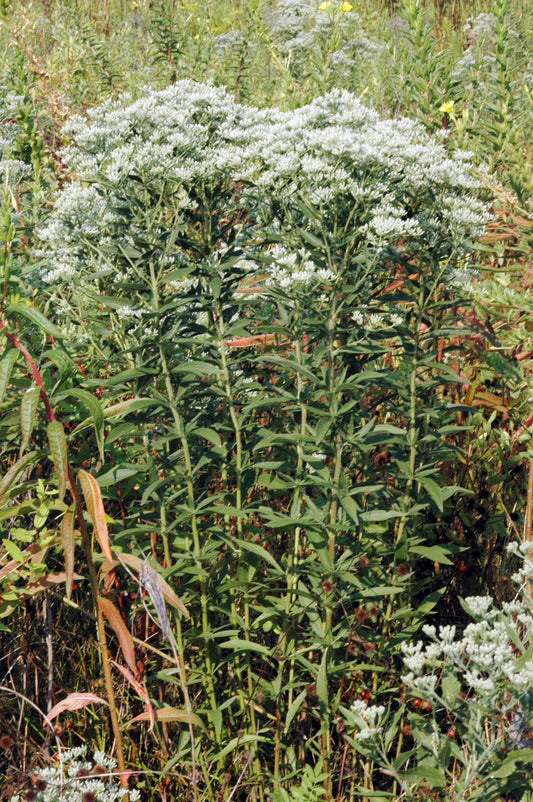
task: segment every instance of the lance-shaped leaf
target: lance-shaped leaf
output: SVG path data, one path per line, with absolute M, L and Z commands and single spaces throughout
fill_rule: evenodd
M 55 400 L 60 400 L 70 396 L 80 400 L 85 404 L 91 413 L 100 458 L 103 462 L 104 456 L 104 412 L 101 403 L 93 394 L 86 390 L 79 388 L 72 388 L 55 396 Z
M 48 424 L 47 431 L 51 455 L 58 481 L 58 494 L 61 501 L 63 500 L 68 484 L 68 461 L 66 437 L 63 426 L 59 421 L 53 421 Z
M 91 693 L 72 693 L 58 703 L 49 711 L 47 715 L 49 719 L 52 719 L 64 711 L 72 711 L 80 709 L 94 703 L 108 704 L 107 701 L 102 698 Z
M 13 348 L 6 353 L 0 362 L 0 404 L 3 400 L 7 389 L 8 388 L 13 368 L 19 354 L 17 349 Z
M 39 311 L 33 307 L 27 306 L 21 303 L 10 304 L 7 310 L 8 315 L 9 314 L 15 313 L 23 316 L 47 334 L 55 338 L 63 338 L 66 336 Z
M 133 671 L 137 670 L 135 655 L 135 650 L 132 637 L 120 613 L 109 599 L 100 596 L 98 602 L 105 617 L 117 636 L 125 659 L 128 665 Z
M 103 502 L 100 489 L 96 480 L 91 474 L 81 469 L 78 475 L 89 515 L 93 524 L 96 536 L 103 553 L 109 560 L 113 560 L 110 543 Z
M 106 419 L 120 416 L 128 412 L 131 406 L 141 399 L 136 398 L 131 398 L 106 407 L 103 411 L 104 418 Z M 78 433 L 92 424 L 94 420 L 94 416 L 81 422 L 72 432 L 73 435 Z
M 72 506 L 64 515 L 61 524 L 60 534 L 64 557 L 66 584 L 66 598 L 70 599 L 73 585 L 74 567 L 75 533 L 74 534 L 75 513 Z
M 22 438 L 20 448 L 20 455 L 22 455 L 28 444 L 33 430 L 40 393 L 39 387 L 31 387 L 24 393 L 21 404 L 21 413 L 20 417 L 21 423 L 21 432 Z
M 45 456 L 47 452 L 44 451 L 40 452 L 32 452 L 21 457 L 13 464 L 0 481 L 0 502 L 2 498 L 10 488 L 18 474 L 32 463 Z
M 120 671 L 120 672 L 145 703 L 149 703 L 149 698 L 146 690 L 142 684 L 136 680 L 129 670 L 112 659 L 110 662 L 114 665 L 116 669 Z
M 170 708 L 153 709 L 154 714 L 156 721 L 169 722 L 186 722 L 203 728 L 203 722 L 196 714 L 170 707 Z M 150 720 L 150 716 L 149 712 L 144 712 L 127 722 L 127 726 L 138 722 Z

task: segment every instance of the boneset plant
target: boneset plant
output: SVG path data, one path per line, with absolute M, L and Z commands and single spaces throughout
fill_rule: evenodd
M 114 522 L 112 540 L 119 561 L 131 552 L 161 561 L 191 616 L 175 621 L 177 656 L 187 667 L 187 689 L 206 725 L 193 734 L 199 762 L 215 768 L 223 786 L 261 797 L 265 773 L 277 788 L 306 763 L 321 763 L 327 798 L 362 775 L 370 789 L 372 768 L 360 769 L 356 751 L 337 752 L 341 707 L 363 692 L 376 700 L 390 698 L 401 641 L 410 639 L 445 591 L 424 565 L 449 565 L 458 547 L 445 538 L 457 488 L 446 481 L 460 431 L 446 393 L 458 377 L 447 363 L 451 339 L 461 335 L 456 321 L 471 285 L 470 246 L 489 220 L 467 155 L 448 156 L 443 145 L 415 122 L 383 120 L 351 95 L 334 92 L 292 113 L 241 107 L 222 90 L 185 81 L 165 91 L 111 101 L 70 123 L 63 157 L 72 172 L 41 235 L 42 287 L 73 353 L 104 400 L 134 398 L 131 417 L 104 438 L 99 458 L 90 465 Z M 165 683 L 167 694 L 182 694 L 175 669 L 152 658 L 153 671 L 144 677 L 155 708 L 156 683 Z M 195 753 L 190 732 L 184 727 L 167 766 L 189 778 Z M 215 793 L 204 768 L 201 788 L 212 799 Z

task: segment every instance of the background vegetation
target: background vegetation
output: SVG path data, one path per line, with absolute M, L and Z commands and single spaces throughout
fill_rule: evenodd
M 1 682 L 0 799 L 23 791 L 58 743 L 113 752 L 145 799 L 453 799 L 526 799 L 531 765 L 509 747 L 518 710 L 529 724 L 529 696 L 507 686 L 489 706 L 471 685 L 432 697 L 405 682 L 401 649 L 417 640 L 424 624 L 465 626 L 463 598 L 478 594 L 511 601 L 516 560 L 506 545 L 533 540 L 533 471 L 531 465 L 532 238 L 533 11 L 517 1 L 366 4 L 282 0 L 278 3 L 74 2 L 1 3 L 1 234 L 0 371 Z M 385 757 L 359 739 L 361 703 L 386 709 Z M 378 222 L 386 203 L 400 205 L 416 229 L 400 223 L 380 241 Z M 356 155 L 377 134 L 358 120 L 358 97 L 369 108 L 368 119 L 387 121 L 374 152 Z M 353 149 L 332 161 L 334 125 L 353 132 Z M 279 168 L 291 146 L 316 159 L 309 167 Z M 343 168 L 365 188 L 357 205 L 335 170 Z M 73 693 L 94 695 L 71 700 L 48 726 L 42 715 Z M 170 130 L 179 171 L 165 165 L 165 142 Z M 529 659 L 528 627 L 514 638 Z M 474 778 L 468 760 L 485 737 Z

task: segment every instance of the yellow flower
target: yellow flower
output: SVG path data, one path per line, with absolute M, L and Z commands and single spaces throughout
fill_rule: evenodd
M 449 100 L 442 104 L 439 110 L 441 113 L 446 114 L 452 114 L 454 110 L 455 101 L 451 100 Z
M 341 6 L 341 10 L 344 14 L 345 13 L 352 11 L 353 7 L 349 2 L 343 2 Z
M 325 0 L 325 2 L 322 2 L 320 6 L 319 5 L 319 10 L 324 11 L 328 10 L 328 9 L 331 5 L 331 0 Z

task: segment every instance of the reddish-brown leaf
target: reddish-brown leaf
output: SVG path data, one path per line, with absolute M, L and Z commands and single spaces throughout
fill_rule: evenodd
M 46 716 L 51 720 L 64 711 L 72 711 L 80 709 L 94 703 L 99 703 L 108 704 L 105 700 L 91 693 L 72 693 L 53 707 Z
M 142 684 L 136 680 L 129 670 L 112 659 L 110 662 L 115 666 L 130 684 L 141 698 L 145 702 L 149 702 L 148 696 L 146 691 Z
M 99 596 L 99 604 L 105 617 L 117 636 L 125 659 L 128 665 L 133 671 L 137 671 L 135 655 L 135 650 L 132 637 L 120 613 L 109 599 Z
M 103 502 L 100 488 L 95 478 L 89 473 L 81 469 L 78 475 L 88 511 L 92 521 L 98 542 L 104 554 L 109 560 L 113 560 L 110 543 Z

